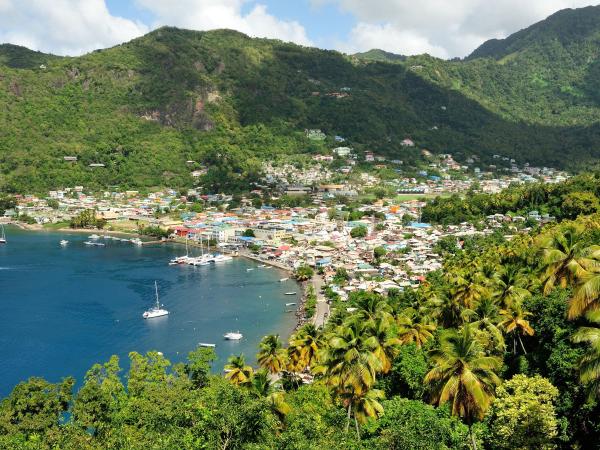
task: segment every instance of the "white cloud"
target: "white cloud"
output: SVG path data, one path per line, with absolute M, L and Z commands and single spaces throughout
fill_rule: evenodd
M 585 6 L 589 4 L 589 0 L 446 0 L 310 0 L 314 7 L 318 7 L 324 4 L 336 4 L 342 11 L 350 13 L 355 16 L 358 22 L 350 32 L 347 42 L 337 44 L 340 50 L 353 52 L 368 50 L 375 47 L 401 54 L 429 53 L 441 57 L 465 56 L 487 39 L 504 37 L 534 23 L 563 8 Z
M 95 49 L 108 47 L 131 39 L 147 32 L 149 27 L 141 23 L 111 15 L 107 8 L 104 0 L 0 0 L 0 42 L 8 42 L 25 46 L 32 49 L 63 55 L 78 55 Z
M 153 13 L 157 19 L 153 26 L 170 25 L 199 30 L 207 30 L 219 28 L 228 28 L 237 30 L 252 36 L 274 38 L 306 45 L 312 45 L 303 26 L 296 21 L 281 20 L 268 13 L 266 6 L 261 4 L 254 4 L 249 12 L 243 13 L 243 7 L 247 0 L 180 0 L 176 2 L 169 2 L 162 0 L 136 0 L 137 4 Z
M 433 45 L 427 38 L 411 30 L 401 30 L 388 23 L 382 25 L 360 22 L 351 31 L 352 40 L 346 43 L 342 42 L 338 43 L 337 48 L 342 51 L 348 53 L 352 53 L 376 48 L 391 52 L 398 52 L 398 49 L 402 49 L 402 54 L 416 54 L 427 53 L 443 57 L 447 57 L 447 51 L 442 47 Z

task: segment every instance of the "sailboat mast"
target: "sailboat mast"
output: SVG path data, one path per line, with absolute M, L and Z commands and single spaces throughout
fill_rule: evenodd
M 157 283 L 155 279 L 155 285 L 156 301 L 156 307 L 158 308 L 160 307 L 159 303 L 159 299 L 158 292 Z

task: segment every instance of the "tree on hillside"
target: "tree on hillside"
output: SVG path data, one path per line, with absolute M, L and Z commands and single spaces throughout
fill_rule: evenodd
M 444 330 L 440 336 L 439 346 L 430 354 L 433 367 L 424 379 L 425 383 L 430 386 L 432 403 L 439 405 L 450 403 L 451 413 L 461 418 L 468 426 L 471 439 L 471 446 L 475 450 L 477 446 L 472 427 L 475 422 L 483 419 L 494 398 L 494 388 L 501 383 L 496 373 L 500 368 L 502 363 L 499 358 L 486 356 L 481 345 L 474 337 L 470 327 L 466 325 L 459 331 L 452 329 Z
M 362 225 L 360 225 L 351 229 L 350 234 L 351 238 L 363 238 L 367 236 L 368 231 L 366 227 Z
M 572 338 L 575 343 L 584 343 L 588 344 L 586 351 L 579 363 L 579 379 L 585 386 L 591 399 L 600 399 L 600 311 L 592 311 L 587 314 L 586 318 L 589 322 L 589 326 L 583 326 L 579 328 Z
M 299 281 L 307 281 L 313 278 L 314 272 L 312 268 L 310 266 L 306 265 L 300 265 L 294 272 L 294 277 Z
M 286 358 L 286 352 L 282 347 L 282 343 L 278 335 L 272 334 L 271 335 L 264 336 L 259 345 L 259 351 L 257 355 L 257 360 L 260 366 L 268 371 L 269 373 L 274 374 L 280 373 L 285 368 Z
M 496 397 L 489 412 L 488 419 L 491 433 L 490 440 L 491 447 L 499 450 L 522 449 L 533 449 L 548 450 L 556 448 L 554 441 L 558 434 L 558 424 L 554 404 L 559 394 L 558 389 L 551 384 L 548 380 L 538 375 L 530 377 L 519 373 L 496 389 Z

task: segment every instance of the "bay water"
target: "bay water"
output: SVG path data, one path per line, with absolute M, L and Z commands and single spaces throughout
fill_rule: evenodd
M 186 253 L 181 245 L 159 244 L 140 247 L 110 239 L 99 239 L 104 247 L 86 246 L 89 234 L 62 232 L 31 232 L 7 227 L 8 244 L 0 245 L 0 374 L 0 398 L 6 396 L 17 383 L 35 375 L 55 382 L 68 375 L 74 376 L 80 384 L 85 373 L 94 363 L 107 361 L 113 353 L 121 357 L 121 367 L 128 368 L 128 352 L 160 351 L 172 362 L 182 361 L 200 342 L 216 344 L 217 359 L 214 370 L 221 370 L 229 355 L 244 353 L 249 363 L 254 362 L 260 339 L 266 334 L 275 333 L 287 339 L 295 324 L 295 314 L 287 312 L 286 302 L 298 302 L 298 296 L 285 296 L 284 292 L 301 290 L 292 280 L 280 282 L 287 274 L 275 268 L 260 268 L 257 263 L 241 257 L 208 266 L 168 266 L 170 258 Z M 158 284 L 160 301 L 170 313 L 167 317 L 144 320 L 141 315 L 155 303 L 154 281 Z M 240 342 L 223 340 L 223 333 L 239 330 L 245 336 Z M 58 242 L 64 238 L 70 243 L 63 248 Z M 199 253 L 199 249 L 190 249 L 190 253 Z

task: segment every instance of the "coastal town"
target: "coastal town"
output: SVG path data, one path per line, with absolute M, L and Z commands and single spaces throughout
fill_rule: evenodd
M 481 224 L 465 223 L 443 226 L 429 224 L 421 220 L 421 211 L 427 199 L 464 193 L 475 189 L 480 192 L 496 193 L 513 184 L 536 182 L 557 183 L 567 179 L 566 173 L 547 168 L 518 167 L 510 160 L 511 168 L 501 175 L 481 171 L 469 161 L 470 166 L 459 166 L 450 155 L 441 155 L 433 166 L 440 176 L 421 171 L 414 177 L 403 177 L 401 173 L 390 183 L 362 171 L 357 177 L 336 178 L 321 159 L 308 169 L 298 170 L 287 164 L 277 167 L 266 163 L 264 167 L 264 184 L 269 185 L 270 201 L 276 201 L 280 197 L 303 199 L 300 206 L 272 206 L 265 199 L 265 190 L 258 190 L 236 199 L 232 195 L 204 194 L 193 188 L 184 193 L 169 189 L 143 194 L 137 191 L 91 193 L 81 186 L 51 191 L 44 197 L 32 195 L 17 196 L 16 206 L 3 212 L 2 223 L 17 222 L 34 229 L 68 229 L 70 220 L 85 211 L 93 211 L 96 219 L 102 221 L 104 230 L 145 235 L 144 230 L 161 230 L 162 242 L 189 243 L 191 247 L 212 245 L 215 250 L 251 258 L 292 272 L 305 265 L 317 272 L 312 282 L 318 302 L 313 322 L 322 326 L 329 312 L 326 300 L 346 301 L 352 291 L 372 291 L 384 294 L 392 290 L 403 290 L 418 287 L 427 273 L 442 268 L 441 241 L 460 249 L 467 238 L 479 235 L 488 235 L 501 228 L 506 236 L 528 228 L 528 224 L 553 221 L 552 217 L 533 210 L 524 215 L 491 215 Z M 379 195 L 368 197 L 363 194 L 382 184 L 388 188 Z M 346 157 L 352 154 L 338 147 L 333 153 Z M 325 299 L 323 286 L 329 287 L 329 298 Z M 348 198 L 355 204 L 348 208 Z

